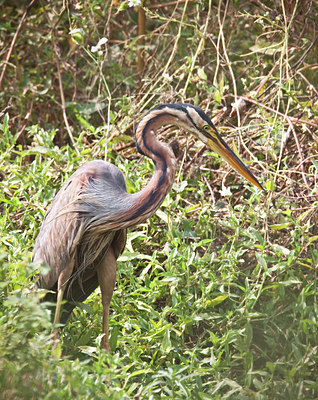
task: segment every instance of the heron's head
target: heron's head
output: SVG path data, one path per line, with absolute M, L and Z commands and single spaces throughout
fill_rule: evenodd
M 157 111 L 167 115 L 173 116 L 174 124 L 190 132 L 223 158 L 240 174 L 260 189 L 264 189 L 262 186 L 247 167 L 235 154 L 225 142 L 220 135 L 210 119 L 200 108 L 190 104 L 184 103 L 177 103 L 173 104 L 167 104 L 158 106 L 150 111 Z

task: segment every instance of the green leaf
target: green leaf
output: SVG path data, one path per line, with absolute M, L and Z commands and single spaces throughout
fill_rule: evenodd
M 222 100 L 220 92 L 217 90 L 214 92 L 214 98 L 216 102 L 221 103 Z
M 294 225 L 290 222 L 285 222 L 287 223 L 275 224 L 269 225 L 269 228 L 272 230 L 281 230 L 287 228 L 289 226 Z
M 170 337 L 170 332 L 169 327 L 166 327 L 164 335 L 162 342 L 162 348 L 164 352 L 169 352 L 172 348 Z
M 203 68 L 198 68 L 197 74 L 198 72 L 198 77 L 202 80 L 206 81 L 207 80 L 207 76 Z
M 252 52 L 253 53 L 259 53 L 263 54 L 272 55 L 276 53 L 277 51 L 281 51 L 281 43 L 269 42 L 264 41 L 260 41 L 259 43 L 254 45 L 250 47 L 250 49 Z
M 275 189 L 275 185 L 273 180 L 272 179 L 271 177 L 270 180 L 267 180 L 265 186 L 266 189 L 270 191 L 274 191 Z
M 167 224 L 169 220 L 169 219 L 166 213 L 160 209 L 159 208 L 156 212 L 156 215 L 163 221 Z

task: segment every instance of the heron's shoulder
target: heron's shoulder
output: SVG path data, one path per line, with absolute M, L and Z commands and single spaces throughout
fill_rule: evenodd
M 118 167 L 111 163 L 106 161 L 100 160 L 92 160 L 94 161 L 89 161 L 87 162 L 77 169 L 76 173 L 86 173 L 90 174 L 94 176 L 97 176 L 102 173 L 118 173 L 122 174 Z
M 118 186 L 125 190 L 126 188 L 124 176 L 117 166 L 109 162 L 101 160 L 93 160 L 95 161 L 90 161 L 81 166 L 74 174 L 74 178 L 79 177 L 80 179 L 98 183 L 103 183 L 112 186 Z

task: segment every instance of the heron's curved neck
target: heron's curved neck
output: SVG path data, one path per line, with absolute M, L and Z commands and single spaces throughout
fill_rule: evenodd
M 134 225 L 144 221 L 154 213 L 161 204 L 171 188 L 174 180 L 176 169 L 176 159 L 171 148 L 167 144 L 159 142 L 155 135 L 155 131 L 160 127 L 164 125 L 171 124 L 177 125 L 178 121 L 177 117 L 171 113 L 160 110 L 157 113 L 154 109 L 152 112 L 145 115 L 137 126 L 135 134 L 137 147 L 140 152 L 154 161 L 155 167 L 154 175 L 150 181 L 140 192 L 133 195 L 134 201 L 134 211 L 131 217 L 131 223 Z

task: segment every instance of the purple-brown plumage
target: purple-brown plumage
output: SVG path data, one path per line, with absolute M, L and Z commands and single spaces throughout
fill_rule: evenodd
M 155 171 L 151 180 L 140 192 L 133 194 L 127 193 L 124 177 L 118 168 L 112 164 L 102 161 L 87 162 L 76 171 L 63 186 L 54 199 L 46 214 L 34 246 L 34 261 L 49 266 L 49 273 L 39 275 L 38 287 L 54 291 L 47 294 L 46 299 L 57 301 L 54 323 L 65 322 L 74 306 L 74 302 L 80 302 L 86 299 L 99 284 L 101 289 L 103 310 L 103 332 L 102 347 L 110 350 L 108 332 L 109 307 L 116 280 L 116 260 L 124 248 L 126 239 L 126 229 L 145 221 L 158 209 L 173 184 L 176 168 L 176 159 L 170 147 L 156 139 L 155 132 L 159 127 L 169 124 L 178 126 L 187 130 L 223 156 L 241 173 L 254 184 L 261 188 L 257 180 L 242 162 L 231 151 L 218 134 L 212 123 L 202 110 L 189 104 L 176 103 L 159 106 L 149 111 L 136 126 L 135 134 L 137 147 L 140 152 L 154 160 Z M 60 319 L 62 299 L 67 301 L 63 308 L 63 313 Z M 57 329 L 54 337 L 58 338 Z

